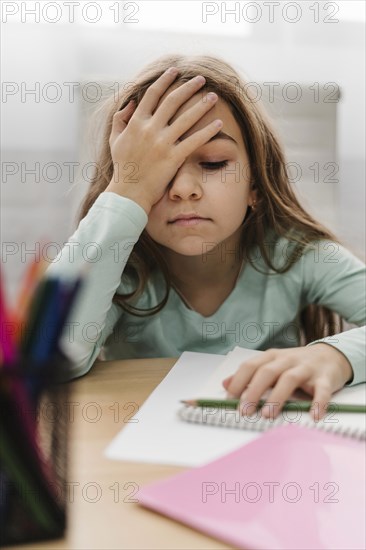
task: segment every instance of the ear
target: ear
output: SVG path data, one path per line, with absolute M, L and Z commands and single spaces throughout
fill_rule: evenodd
M 257 191 L 253 184 L 252 186 L 251 184 L 251 188 L 249 194 L 248 205 L 251 206 L 252 206 L 253 202 L 256 202 L 257 200 Z

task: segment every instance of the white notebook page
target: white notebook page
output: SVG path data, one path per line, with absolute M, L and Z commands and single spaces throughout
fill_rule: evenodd
M 262 432 L 256 432 L 195 424 L 183 421 L 178 417 L 177 412 L 181 405 L 179 400 L 200 397 L 197 392 L 208 385 L 216 392 L 221 390 L 220 386 L 222 379 L 231 374 L 230 370 L 238 364 L 222 367 L 225 356 L 192 352 L 184 352 L 172 369 L 148 398 L 130 422 L 125 425 L 106 450 L 106 456 L 113 459 L 120 460 L 189 466 L 197 466 L 215 459 L 260 436 Z M 365 403 L 365 383 L 345 389 L 333 395 L 332 401 L 359 403 Z M 337 423 L 365 428 L 365 415 L 361 414 L 337 413 Z M 304 418 L 309 413 L 302 413 Z M 253 350 L 248 350 L 252 356 Z M 245 353 L 236 351 L 235 354 Z M 246 352 L 246 359 L 250 356 Z

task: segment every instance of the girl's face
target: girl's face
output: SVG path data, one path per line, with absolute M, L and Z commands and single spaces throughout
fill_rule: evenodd
M 181 139 L 185 138 L 219 117 L 224 123 L 220 131 L 210 141 L 194 151 L 184 162 L 169 185 L 164 195 L 152 208 L 149 214 L 146 230 L 154 241 L 176 253 L 188 256 L 201 255 L 208 252 L 225 241 L 231 248 L 239 242 L 241 225 L 254 196 L 250 188 L 250 175 L 248 158 L 241 135 L 240 129 L 226 103 L 219 97 L 216 103 Z M 173 123 L 175 119 L 197 102 L 202 100 L 202 92 L 196 94 L 180 108 L 169 123 Z M 193 214 L 203 219 L 185 220 L 180 217 Z M 159 105 L 163 100 L 176 86 L 171 86 L 160 100 Z

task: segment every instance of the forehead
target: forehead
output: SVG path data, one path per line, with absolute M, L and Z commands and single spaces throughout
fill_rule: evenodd
M 240 129 L 227 103 L 218 96 L 219 98 L 214 106 L 199 119 L 189 130 L 184 133 L 182 137 L 187 137 L 196 131 L 202 129 L 209 123 L 218 118 L 222 120 L 224 124 L 221 131 L 233 138 L 241 150 L 244 146 Z M 191 97 L 182 105 L 178 109 L 169 122 L 171 124 L 182 114 L 202 100 L 207 93 L 207 90 L 201 90 Z M 181 86 L 181 83 L 177 83 L 170 87 L 159 100 L 157 108 L 161 105 L 165 98 L 173 91 Z M 227 138 L 224 143 L 231 144 L 232 147 L 236 147 L 235 143 Z M 220 142 L 223 143 L 224 139 Z

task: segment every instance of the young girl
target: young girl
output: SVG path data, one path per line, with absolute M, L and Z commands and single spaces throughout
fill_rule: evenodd
M 265 351 L 259 357 L 245 362 L 233 376 L 222 382 L 229 395 L 240 398 L 242 407 L 248 412 L 247 403 L 255 405 L 264 392 L 271 388 L 267 401 L 278 403 L 277 412 L 297 387 L 313 396 L 313 417 L 322 418 L 333 393 L 343 386 L 365 382 L 365 326 L 342 332 L 342 318 L 361 327 L 365 322 L 365 265 L 344 247 L 336 237 L 303 209 L 292 191 L 281 146 L 261 107 L 250 95 L 244 81 L 228 63 L 213 56 L 164 56 L 146 67 L 116 103 L 112 97 L 107 102 L 106 129 L 96 173 L 83 204 L 80 225 L 48 269 L 47 275 L 78 275 L 82 264 L 89 263 L 88 277 L 63 337 L 63 347 L 74 363 L 73 377 L 85 374 L 97 358 L 177 357 L 185 350 L 225 354 L 236 345 Z

